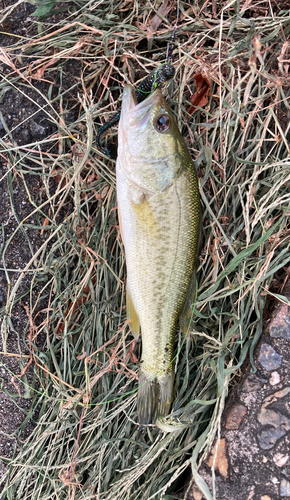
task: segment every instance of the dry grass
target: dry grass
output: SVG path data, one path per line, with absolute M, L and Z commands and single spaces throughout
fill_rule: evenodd
M 290 171 L 289 154 L 289 48 L 290 16 L 285 2 L 263 1 L 224 2 L 180 3 L 181 15 L 177 33 L 175 55 L 176 78 L 169 90 L 170 102 L 198 170 L 203 211 L 203 243 L 197 271 L 199 287 L 191 328 L 185 340 L 177 331 L 176 343 L 174 404 L 171 417 L 185 425 L 169 433 L 139 428 L 136 415 L 136 399 L 138 368 L 125 315 L 125 259 L 117 221 L 114 164 L 97 151 L 94 142 L 97 129 L 118 107 L 124 81 L 137 81 L 163 61 L 175 17 L 174 6 L 154 34 L 147 28 L 161 2 L 86 2 L 82 0 L 71 6 L 66 18 L 53 25 L 43 20 L 40 35 L 18 41 L 1 52 L 0 57 L 11 69 L 10 75 L 3 76 L 0 93 L 8 86 L 25 93 L 41 78 L 51 82 L 69 58 L 80 64 L 79 116 L 73 123 L 66 123 L 63 114 L 65 101 L 76 85 L 67 92 L 60 91 L 52 103 L 46 96 L 42 110 L 57 127 L 57 133 L 42 141 L 18 147 L 11 131 L 0 141 L 1 155 L 6 160 L 11 189 L 17 176 L 39 175 L 43 189 L 42 203 L 35 204 L 33 192 L 28 194 L 43 238 L 43 244 L 20 273 L 2 313 L 2 333 L 4 344 L 13 321 L 13 307 L 19 299 L 18 290 L 25 273 L 33 271 L 28 312 L 28 340 L 39 383 L 34 404 L 41 405 L 38 425 L 17 456 L 11 460 L 11 466 L 3 481 L 2 498 L 15 499 L 129 499 L 173 498 L 174 483 L 187 466 L 191 464 L 194 479 L 208 500 L 213 497 L 198 473 L 198 468 L 220 428 L 220 420 L 231 379 L 239 374 L 247 354 L 251 359 L 262 329 L 262 318 L 268 292 L 283 294 L 275 275 L 289 266 L 289 200 Z M 194 91 L 194 75 L 200 72 L 212 81 L 211 96 L 205 109 L 189 116 L 190 98 Z M 44 300 L 46 304 L 41 323 L 36 325 L 35 315 Z M 46 346 L 37 346 L 36 335 L 46 333 Z M 32 291 L 36 283 L 42 287 L 37 300 L 33 300 Z M 22 220 L 15 231 L 24 230 L 28 220 Z M 20 47 L 25 64 L 21 65 L 17 54 Z M 55 193 L 51 188 L 52 175 L 57 181 Z M 5 256 L 11 241 L 2 250 L 5 269 Z

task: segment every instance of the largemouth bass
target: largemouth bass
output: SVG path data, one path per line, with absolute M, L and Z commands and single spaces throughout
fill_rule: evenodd
M 121 234 L 125 249 L 127 272 L 127 315 L 133 335 L 138 338 L 141 327 L 142 341 L 142 356 L 140 365 L 138 399 L 138 417 L 141 424 L 155 423 L 157 416 L 166 416 L 170 411 L 173 395 L 174 367 L 172 362 L 175 336 L 178 319 L 181 314 L 186 318 L 192 279 L 194 271 L 200 230 L 200 207 L 198 183 L 194 166 L 187 148 L 175 122 L 174 117 L 158 88 L 147 99 L 138 104 L 132 87 L 128 85 L 124 90 L 118 134 L 117 186 L 118 209 Z

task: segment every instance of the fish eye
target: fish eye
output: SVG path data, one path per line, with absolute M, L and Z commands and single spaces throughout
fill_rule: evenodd
M 163 114 L 161 115 L 159 115 L 155 121 L 155 129 L 160 132 L 165 132 L 169 129 L 170 125 L 170 119 L 167 115 Z

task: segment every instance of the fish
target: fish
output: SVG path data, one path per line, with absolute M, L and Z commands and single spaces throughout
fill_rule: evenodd
M 172 112 L 165 100 L 160 89 L 156 89 L 144 102 L 138 103 L 132 86 L 126 85 L 124 89 L 120 120 L 118 128 L 118 150 L 116 166 L 116 177 L 119 224 L 125 251 L 127 273 L 126 294 L 127 319 L 134 337 L 139 338 L 141 329 L 142 352 L 139 370 L 139 385 L 137 399 L 137 411 L 140 424 L 145 425 L 156 422 L 157 416 L 165 417 L 170 413 L 173 400 L 174 368 L 173 364 L 174 342 L 179 318 L 182 331 L 186 332 L 190 320 L 193 298 L 196 292 L 195 268 L 197 259 L 200 234 L 200 201 L 198 181 L 194 165 L 183 138 L 179 131 Z

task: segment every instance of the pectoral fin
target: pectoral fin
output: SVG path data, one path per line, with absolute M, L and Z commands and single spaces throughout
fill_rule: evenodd
M 140 331 L 140 324 L 139 317 L 135 309 L 131 294 L 129 288 L 127 287 L 126 299 L 127 315 L 127 319 L 129 323 L 130 328 L 136 340 L 138 339 Z
M 194 270 L 192 277 L 188 293 L 183 310 L 180 316 L 179 320 L 180 324 L 180 328 L 183 334 L 186 335 L 188 331 L 189 328 L 192 315 L 192 309 L 194 305 L 196 300 L 197 286 L 196 274 Z

